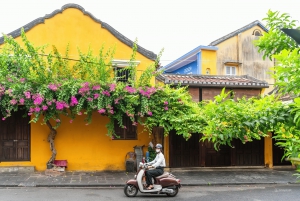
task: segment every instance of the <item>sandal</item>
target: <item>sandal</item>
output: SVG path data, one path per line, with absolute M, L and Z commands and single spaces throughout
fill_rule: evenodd
M 155 188 L 152 186 L 153 187 L 148 186 L 147 190 L 151 190 Z

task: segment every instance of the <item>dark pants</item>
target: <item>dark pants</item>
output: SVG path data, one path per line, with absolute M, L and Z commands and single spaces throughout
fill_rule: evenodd
M 153 185 L 152 180 L 153 177 L 157 177 L 163 174 L 164 171 L 163 168 L 157 168 L 155 169 L 147 170 L 145 173 L 146 177 L 146 181 L 147 185 Z

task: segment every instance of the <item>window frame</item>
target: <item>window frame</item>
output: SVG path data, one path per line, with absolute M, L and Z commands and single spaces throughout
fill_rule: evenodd
M 122 122 L 123 124 L 126 128 L 121 127 L 116 120 L 115 122 L 114 120 L 114 129 L 115 133 L 118 137 L 113 138 L 113 140 L 138 140 L 137 131 L 137 126 L 134 126 L 133 123 L 130 118 L 126 115 L 124 115 L 123 118 Z
M 238 71 L 237 66 L 232 66 L 226 65 L 225 68 L 225 75 L 236 76 L 238 74 L 237 71 L 237 69 Z M 227 72 L 227 68 L 231 69 L 230 70 L 229 75 Z M 233 74 L 232 70 L 233 71 L 234 68 L 234 74 Z

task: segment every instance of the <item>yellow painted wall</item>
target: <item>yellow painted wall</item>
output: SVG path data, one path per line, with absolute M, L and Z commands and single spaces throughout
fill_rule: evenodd
M 93 115 L 93 123 L 86 126 L 84 120 L 85 116 L 79 116 L 74 120 L 72 124 L 69 123 L 69 119 L 65 117 L 62 118 L 62 125 L 57 130 L 57 135 L 55 139 L 55 145 L 57 152 L 56 160 L 68 160 L 68 166 L 67 170 L 125 170 L 125 156 L 127 152 L 134 151 L 133 147 L 136 146 L 148 145 L 152 138 L 147 132 L 143 132 L 143 126 L 138 126 L 138 140 L 113 140 L 106 135 L 107 131 L 105 125 L 110 120 L 106 117 L 102 116 L 95 112 Z M 41 122 L 31 124 L 31 162 L 1 162 L 0 166 L 35 166 L 36 170 L 41 171 L 46 169 L 46 162 L 50 159 L 51 155 L 50 147 L 47 138 L 50 129 L 45 125 L 41 125 Z M 144 150 L 144 156 L 146 151 L 146 146 Z
M 36 46 L 48 45 L 47 51 L 51 51 L 54 44 L 60 53 L 64 54 L 69 42 L 70 46 L 69 57 L 73 59 L 79 59 L 77 47 L 83 52 L 87 52 L 90 47 L 96 55 L 104 44 L 105 50 L 115 47 L 116 49 L 114 59 L 129 60 L 132 53 L 132 48 L 123 43 L 111 34 L 107 29 L 101 28 L 101 24 L 95 21 L 87 15 L 84 15 L 79 9 L 73 8 L 69 8 L 49 19 L 45 19 L 44 24 L 38 24 L 30 30 L 26 32 L 26 35 L 30 41 Z M 141 75 L 139 74 L 154 62 L 138 52 L 136 55 L 136 60 L 141 62 L 137 68 L 138 72 L 137 75 Z M 21 38 L 17 36 L 16 41 L 21 42 Z M 152 84 L 154 84 L 155 80 L 153 77 Z
M 212 75 L 216 75 L 217 73 L 216 63 L 217 61 L 217 52 L 212 50 L 208 50 L 202 49 L 201 52 L 202 72 L 201 72 L 204 76 L 206 73 L 206 69 L 209 68 L 210 68 L 210 74 Z
M 66 118 L 62 117 L 62 125 L 57 129 L 58 133 L 55 142 L 57 153 L 56 160 L 68 160 L 68 166 L 67 170 L 125 170 L 125 154 L 133 149 L 135 145 L 141 146 L 146 145 L 152 140 L 148 133 L 142 133 L 142 127 L 138 126 L 138 140 L 113 140 L 106 136 L 107 131 L 105 124 L 109 121 L 108 118 L 95 114 L 93 116 L 93 124 L 86 126 L 84 120 L 84 116 L 79 116 L 71 125 Z M 40 24 L 29 30 L 26 34 L 29 40 L 36 46 L 40 46 L 46 44 L 55 45 L 60 52 L 64 53 L 68 43 L 70 43 L 70 50 L 69 52 L 70 58 L 78 59 L 77 46 L 83 53 L 87 51 L 89 47 L 97 53 L 103 43 L 106 49 L 115 46 L 116 50 L 115 59 L 120 59 L 129 60 L 132 52 L 131 48 L 124 44 L 112 35 L 108 30 L 101 28 L 100 24 L 81 12 L 80 10 L 73 8 L 69 8 L 49 19 L 46 19 L 44 24 Z M 31 162 L 1 162 L 0 166 L 35 166 L 36 170 L 46 170 L 46 163 L 49 159 L 51 155 L 49 143 L 47 141 L 49 130 L 46 125 L 41 125 L 39 121 L 37 124 L 31 123 Z M 138 72 L 145 70 L 153 61 L 147 58 L 138 52 L 135 59 L 141 62 L 138 66 Z M 20 37 L 15 39 L 20 42 Z M 153 78 L 153 85 L 155 80 Z

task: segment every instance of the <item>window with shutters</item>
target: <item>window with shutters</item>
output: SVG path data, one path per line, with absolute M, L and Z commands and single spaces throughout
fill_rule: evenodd
M 123 119 L 123 126 L 120 126 L 117 121 L 114 122 L 115 132 L 118 137 L 114 138 L 114 140 L 137 140 L 137 126 L 133 125 L 133 123 L 129 117 L 128 116 L 124 116 Z
M 234 66 L 226 66 L 225 70 L 225 74 L 228 75 L 237 75 L 237 68 Z
M 115 68 L 116 74 L 115 72 L 117 79 L 117 81 L 123 82 L 127 82 L 130 76 L 130 71 L 128 69 L 122 68 Z

